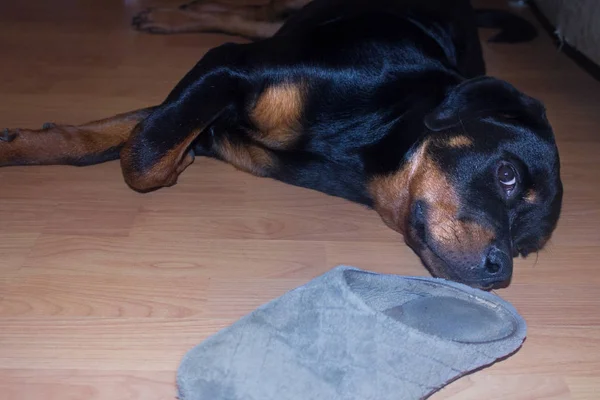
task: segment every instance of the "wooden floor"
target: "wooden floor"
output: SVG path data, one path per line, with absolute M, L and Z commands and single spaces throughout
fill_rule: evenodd
M 175 369 L 186 350 L 265 302 L 342 263 L 376 271 L 412 275 L 427 275 L 414 254 L 370 211 L 338 199 L 243 174 L 220 162 L 199 159 L 185 172 L 177 186 L 142 196 L 125 187 L 117 162 L 87 168 L 63 167 L 4 168 L 0 170 L 0 400 L 96 400 L 175 399 Z M 546 103 L 562 153 L 563 177 L 566 193 L 563 217 L 547 251 L 517 262 L 513 285 L 497 293 L 514 304 L 529 323 L 529 337 L 515 356 L 451 384 L 433 399 L 600 399 L 600 184 L 597 176 L 600 166 L 600 84 L 583 73 L 543 36 L 533 43 L 516 46 L 492 45 L 484 47 L 490 73 L 505 78 Z M 152 36 L 132 32 L 127 25 L 132 11 L 144 5 L 134 1 L 101 0 L 1 1 L 0 6 L 0 126 L 35 127 L 47 121 L 81 122 L 157 103 L 210 46 L 233 39 L 217 35 Z

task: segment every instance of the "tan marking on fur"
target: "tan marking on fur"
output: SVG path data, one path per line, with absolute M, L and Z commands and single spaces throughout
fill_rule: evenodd
M 251 119 L 259 130 L 252 136 L 258 141 L 271 148 L 278 149 L 288 148 L 300 137 L 301 131 L 301 125 L 300 120 L 303 110 L 303 101 L 304 97 L 302 84 L 285 83 L 266 88 L 259 98 L 250 114 Z
M 526 193 L 524 198 L 526 202 L 530 203 L 532 204 L 536 202 L 538 198 L 538 196 L 537 192 L 532 189 L 529 189 Z
M 411 198 L 409 190 L 410 182 L 413 178 L 416 172 L 421 169 L 429 142 L 425 142 L 420 146 L 402 168 L 393 174 L 377 176 L 369 183 L 368 189 L 374 199 L 376 211 L 379 213 L 385 223 L 391 228 L 402 233 L 406 233 L 406 219 L 409 213 Z
M 265 176 L 273 165 L 273 160 L 268 151 L 256 145 L 250 144 L 246 144 L 242 145 L 233 143 L 226 139 L 221 142 L 216 150 L 221 157 L 226 161 L 230 163 L 240 170 L 259 176 Z
M 133 140 L 128 141 L 122 150 L 120 155 L 123 174 L 126 183 L 133 188 L 140 191 L 145 191 L 161 187 L 166 187 L 174 185 L 177 181 L 178 176 L 194 161 L 194 156 L 189 153 L 188 149 L 203 129 L 198 129 L 191 132 L 183 141 L 173 148 L 161 155 L 159 160 L 147 170 L 141 171 L 136 170 L 134 160 L 135 156 L 132 151 L 132 146 Z
M 446 146 L 453 148 L 462 148 L 469 147 L 473 145 L 473 141 L 472 139 L 468 137 L 463 135 L 458 135 L 460 136 L 454 136 L 450 138 L 446 141 Z
M 410 212 L 412 204 L 418 200 L 423 200 L 428 205 L 427 220 L 428 233 L 435 241 L 439 245 L 454 251 L 472 252 L 481 249 L 492 241 L 494 237 L 494 233 L 488 229 L 473 222 L 458 221 L 457 217 L 460 206 L 460 199 L 445 174 L 427 152 L 431 141 L 427 139 L 416 151 L 402 168 L 393 174 L 377 177 L 370 182 L 369 189 L 375 203 L 375 208 L 387 225 L 403 234 L 407 232 Z

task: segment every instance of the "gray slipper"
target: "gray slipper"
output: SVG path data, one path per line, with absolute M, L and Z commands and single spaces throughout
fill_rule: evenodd
M 209 338 L 186 354 L 178 371 L 179 398 L 186 400 L 413 400 L 426 398 L 453 380 L 515 352 L 521 345 L 526 335 L 526 323 L 511 305 L 493 294 L 441 279 L 377 274 L 345 266 L 340 266 L 302 286 L 259 308 L 229 327 Z

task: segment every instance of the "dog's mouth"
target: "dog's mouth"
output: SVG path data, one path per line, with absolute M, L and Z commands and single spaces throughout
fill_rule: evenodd
M 426 267 L 433 276 L 459 282 L 464 282 L 457 274 L 453 272 L 449 265 L 432 249 L 427 242 L 426 233 L 426 229 L 424 224 L 413 224 L 409 229 L 409 234 L 404 236 L 407 244 L 421 259 Z
M 445 259 L 437 253 L 434 246 L 428 243 L 425 226 L 420 227 L 411 226 L 409 230 L 409 234 L 404 237 L 407 244 L 419 257 L 427 269 L 433 276 L 453 281 L 467 285 L 471 287 L 487 291 L 504 285 L 498 282 L 492 281 L 488 282 L 484 281 L 465 278 L 455 271 Z
M 450 280 L 464 284 L 474 288 L 485 290 L 490 290 L 497 286 L 497 282 L 484 282 L 462 278 L 455 272 L 453 270 L 447 262 L 441 257 L 429 246 L 426 243 L 421 253 L 417 253 L 423 261 L 426 267 L 432 275 L 437 277 Z

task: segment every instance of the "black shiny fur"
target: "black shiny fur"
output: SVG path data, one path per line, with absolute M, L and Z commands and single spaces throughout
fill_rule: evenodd
M 276 162 L 266 176 L 371 206 L 373 199 L 366 186 L 373 177 L 393 173 L 402 167 L 416 146 L 428 137 L 446 137 L 452 131 L 465 132 L 474 140 L 473 148 L 433 148 L 432 154 L 461 196 L 460 220 L 472 220 L 494 231 L 496 238 L 489 253 L 458 257 L 445 254 L 427 237 L 428 227 L 414 223 L 407 240 L 419 255 L 426 249 L 436 255 L 423 260 L 438 274 L 477 286 L 484 286 L 511 278 L 513 256 L 539 250 L 553 231 L 559 215 L 562 195 L 557 148 L 541 103 L 521 93 L 507 83 L 486 76 L 477 31 L 477 14 L 466 1 L 317 0 L 290 18 L 275 37 L 249 44 L 228 44 L 210 51 L 181 82 L 161 107 L 143 124 L 144 148 L 138 151 L 140 161 L 152 163 L 154 157 L 169 150 L 192 128 L 208 124 L 207 134 L 201 134 L 195 145 L 196 154 L 216 156 L 211 150 L 224 138 L 241 146 L 252 141 L 247 132 L 253 128 L 247 112 L 265 87 L 283 83 L 303 84 L 307 93 L 301 119 L 301 138 L 291 149 L 269 149 Z M 519 168 L 521 183 L 518 195 L 509 201 L 503 199 L 494 175 L 497 162 L 509 159 Z M 502 12 L 500 21 L 519 21 L 514 28 L 500 33 L 495 40 L 518 41 L 519 31 L 529 40 L 533 35 L 526 22 Z M 484 261 L 500 257 L 502 273 L 490 278 L 478 261 L 482 256 Z M 530 205 L 523 198 L 528 188 L 535 188 L 540 201 Z M 481 19 L 484 26 L 492 27 L 493 13 L 486 11 Z M 170 127 L 191 125 L 178 137 Z M 437 204 L 427 204 L 420 212 L 430 212 Z

